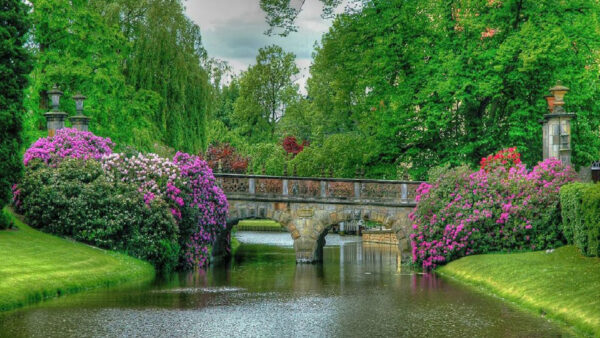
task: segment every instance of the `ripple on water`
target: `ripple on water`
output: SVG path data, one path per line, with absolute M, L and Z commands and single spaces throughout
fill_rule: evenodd
M 225 293 L 245 291 L 247 289 L 235 287 L 192 287 L 190 288 L 180 288 L 166 289 L 152 290 L 151 293 Z

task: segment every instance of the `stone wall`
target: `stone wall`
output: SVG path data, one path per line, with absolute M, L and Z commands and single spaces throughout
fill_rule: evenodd
M 366 230 L 362 232 L 362 238 L 363 242 L 368 242 L 385 244 L 389 244 L 398 245 L 399 241 L 395 233 L 390 229 L 385 229 L 381 230 Z

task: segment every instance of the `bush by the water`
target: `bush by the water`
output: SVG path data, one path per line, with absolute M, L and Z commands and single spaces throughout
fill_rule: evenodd
M 171 270 L 176 267 L 179 259 L 178 227 L 165 202 L 160 198 L 146 204 L 134 184 L 119 182 L 115 184 L 107 180 L 99 162 L 92 160 L 85 161 L 74 159 L 66 159 L 53 168 L 38 162 L 29 164 L 23 181 L 19 184 L 21 208 L 30 225 L 44 231 L 64 236 L 99 247 L 125 252 L 131 255 L 148 261 L 161 270 Z
M 583 255 L 600 257 L 600 184 L 571 183 L 562 187 L 560 193 L 560 198 L 562 218 L 562 224 L 563 232 L 568 242 L 577 246 Z
M 564 239 L 560 226 L 560 215 L 558 194 L 560 187 L 566 183 L 573 181 L 575 173 L 571 168 L 562 164 L 559 160 L 549 159 L 541 162 L 530 171 L 518 161 L 500 159 L 492 165 L 487 165 L 474 172 L 465 167 L 448 170 L 434 182 L 421 184 L 417 192 L 417 206 L 409 216 L 413 224 L 413 234 L 411 234 L 413 261 L 427 270 L 467 255 L 499 251 L 535 250 L 555 247 L 563 243 Z M 514 149 L 502 153 L 515 153 Z M 515 159 L 519 157 L 511 155 Z
M 126 154 L 112 153 L 111 141 L 86 132 L 81 132 L 71 129 L 60 129 L 55 136 L 38 140 L 25 154 L 24 161 L 26 168 L 24 181 L 13 187 L 14 204 L 17 209 L 24 213 L 32 226 L 106 248 L 125 251 L 133 255 L 150 261 L 161 270 L 169 270 L 178 265 L 187 268 L 202 267 L 208 263 L 211 245 L 218 233 L 225 228 L 228 205 L 224 194 L 216 184 L 215 179 L 208 165 L 198 157 L 178 152 L 172 160 L 153 154 L 130 153 Z

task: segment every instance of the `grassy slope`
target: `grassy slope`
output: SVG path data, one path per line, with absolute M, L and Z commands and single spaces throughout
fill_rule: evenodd
M 282 228 L 280 224 L 276 222 L 271 220 L 253 219 L 246 219 L 248 220 L 243 220 L 239 222 L 236 226 L 240 231 L 281 231 Z
M 149 280 L 153 278 L 155 272 L 150 264 L 126 255 L 99 249 L 43 233 L 35 230 L 19 221 L 12 212 L 8 212 L 20 230 L 0 231 L 0 311 L 8 310 L 36 302 L 46 298 L 93 288 L 113 285 L 124 282 Z
M 438 269 L 439 273 L 484 289 L 492 293 L 539 313 L 545 313 L 549 317 L 567 323 L 582 331 L 600 337 L 600 258 L 584 258 L 573 245 L 556 249 L 553 253 L 538 252 L 507 254 L 492 254 L 471 256 L 460 259 Z

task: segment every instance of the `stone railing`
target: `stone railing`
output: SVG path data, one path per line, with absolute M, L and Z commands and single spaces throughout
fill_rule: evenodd
M 220 173 L 215 175 L 217 182 L 229 199 L 280 201 L 284 202 L 289 201 L 324 202 L 342 204 L 364 204 L 387 205 L 398 205 L 407 206 L 414 205 L 416 191 L 421 182 L 411 181 L 323 178 L 289 177 L 258 175 L 227 174 Z

